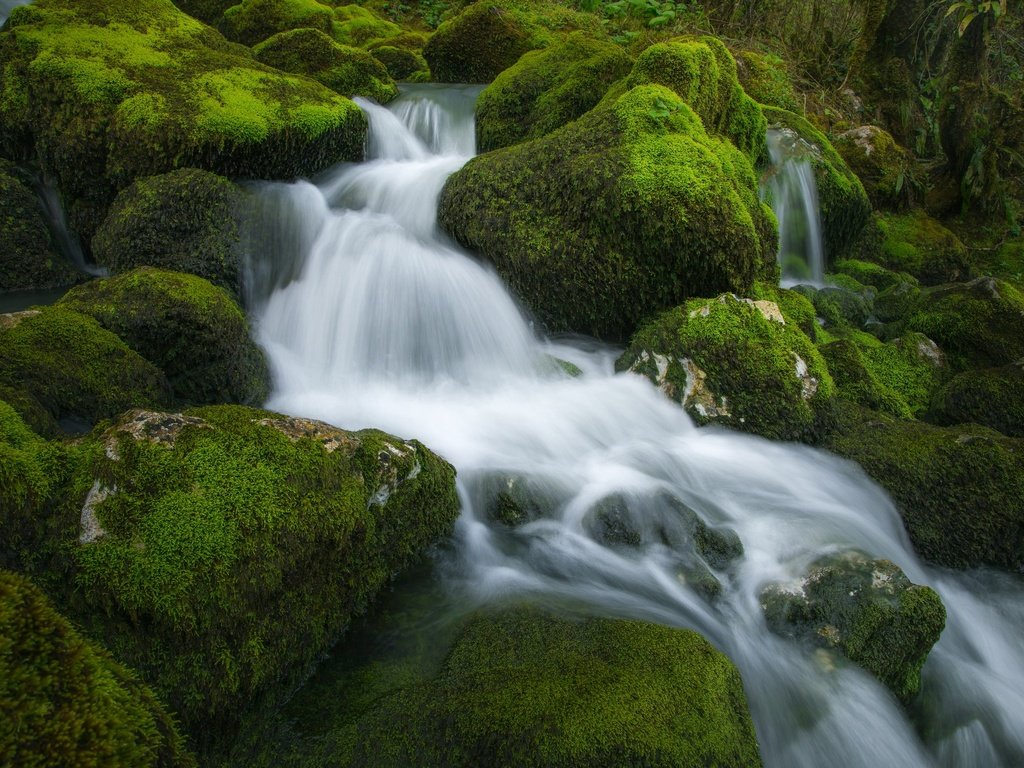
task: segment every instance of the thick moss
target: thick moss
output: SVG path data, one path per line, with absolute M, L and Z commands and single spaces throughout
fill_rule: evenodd
M 698 423 L 714 423 L 776 439 L 806 439 L 816 436 L 819 416 L 834 394 L 834 386 L 820 353 L 797 326 L 786 321 L 776 305 L 766 301 L 756 302 L 725 294 L 713 300 L 695 299 L 667 312 L 640 330 L 616 365 L 619 370 L 631 370 L 646 376 L 682 405 Z
M 870 364 L 856 343 L 846 338 L 833 341 L 820 347 L 820 351 L 826 362 L 840 397 L 869 408 L 904 418 L 913 418 L 913 413 L 906 401 L 900 394 L 879 381 Z
M 833 648 L 874 675 L 900 699 L 906 701 L 920 689 L 920 670 L 945 626 L 946 612 L 938 594 L 930 588 L 913 584 L 897 566 L 886 560 L 871 560 L 857 552 L 840 556 L 827 556 L 812 563 L 797 592 L 773 585 L 762 592 L 761 601 L 769 628 L 778 634 L 799 638 L 825 648 Z
M 612 84 L 626 75 L 632 66 L 631 58 L 616 44 L 591 38 L 582 33 L 575 33 L 543 50 L 527 52 L 512 66 L 497 76 L 492 84 L 482 91 L 477 101 L 476 116 L 477 145 L 480 151 L 489 151 L 543 136 L 583 115 L 598 103 Z
M 833 265 L 833 269 L 837 274 L 846 275 L 853 278 L 863 285 L 873 287 L 880 291 L 908 282 L 916 285 L 917 280 L 907 273 L 898 273 L 872 262 L 854 259 L 844 259 L 836 261 Z
M 72 290 L 60 300 L 58 305 L 93 317 L 105 328 L 116 334 L 134 350 L 161 369 L 170 383 L 176 401 L 189 404 L 238 403 L 258 406 L 267 398 L 269 387 L 269 374 L 262 350 L 251 340 L 246 316 L 227 292 L 196 276 L 148 268 L 140 268 L 120 276 L 92 281 Z
M 230 7 L 236 4 L 236 0 L 174 0 L 174 4 L 183 11 L 207 24 L 216 27 L 222 20 L 224 12 Z
M 273 699 L 301 677 L 395 574 L 419 556 L 425 547 L 450 531 L 458 510 L 453 468 L 420 445 L 370 430 L 351 434 L 324 424 L 237 406 L 217 406 L 178 414 L 132 411 L 95 432 L 79 448 L 83 456 L 59 515 L 60 535 L 41 535 L 30 547 L 50 553 L 67 576 L 52 581 L 71 616 L 108 647 L 116 658 L 138 670 L 181 717 L 195 744 L 203 751 L 227 744 L 241 711 L 265 698 Z M 19 520 L 22 530 L 37 531 L 38 519 Z
M 379 45 L 370 49 L 370 54 L 385 67 L 390 77 L 397 81 L 407 81 L 422 78 L 429 79 L 429 67 L 420 52 L 396 46 L 386 45 Z
M 132 407 L 150 407 L 168 400 L 169 388 L 164 375 L 111 332 L 102 328 L 94 319 L 62 307 L 50 307 L 23 313 L 18 316 L 0 316 L 0 385 L 20 395 L 18 399 L 8 398 L 33 425 L 54 433 L 59 422 L 71 429 L 84 423 L 89 425 Z M 45 413 L 46 422 L 39 424 L 40 412 Z
M 607 766 L 760 766 L 758 748 L 738 672 L 729 660 L 694 632 L 631 621 L 596 619 L 573 621 L 554 618 L 534 610 L 520 609 L 477 618 L 462 632 L 438 676 L 429 682 L 408 686 L 376 702 L 338 741 L 352 751 L 338 762 L 356 766 L 444 765 L 449 766 L 549 766 L 557 768 Z
M 938 427 L 915 421 L 896 420 L 851 406 L 827 444 L 833 451 L 860 464 L 866 472 L 892 495 L 917 552 L 926 559 L 951 567 L 971 567 L 987 564 L 1018 572 L 1024 565 L 1024 444 L 981 426 Z
M 996 367 L 1013 363 L 1024 356 L 1024 295 L 1009 283 L 991 278 L 979 278 L 969 283 L 940 286 L 922 292 L 907 322 L 908 327 L 924 334 L 938 343 L 947 354 L 953 369 Z
M 646 314 L 675 305 L 689 296 L 732 290 L 744 293 L 762 274 L 774 270 L 775 225 L 768 209 L 757 198 L 755 175 L 746 156 L 727 141 L 708 135 L 694 112 L 671 91 L 661 86 L 640 86 L 543 138 L 477 157 L 449 179 L 440 197 L 440 221 L 460 242 L 491 260 L 511 287 L 550 330 L 575 330 L 608 339 L 626 339 Z
M 42 0 L 14 11 L 0 39 L 0 130 L 1 142 L 20 152 L 35 151 L 45 171 L 55 176 L 69 206 L 73 226 L 90 239 L 116 192 L 137 178 L 184 167 L 204 168 L 228 177 L 285 178 L 313 174 L 336 162 L 361 159 L 367 121 L 356 105 L 307 78 L 281 73 L 255 61 L 247 50 L 227 42 L 220 34 L 176 9 L 169 0 L 114 0 L 105 3 Z
M 97 262 L 116 274 L 142 266 L 158 267 L 198 275 L 236 295 L 240 294 L 239 224 L 244 206 L 245 196 L 241 189 L 227 180 L 209 172 L 193 169 L 181 169 L 170 173 L 138 180 L 118 195 L 92 242 L 93 255 Z
M 802 108 L 793 87 L 791 78 L 782 59 L 773 54 L 742 51 L 735 55 L 738 79 L 745 92 L 758 103 L 799 114 Z
M 557 33 L 583 29 L 601 37 L 601 26 L 596 16 L 574 12 L 559 4 L 516 0 L 482 0 L 469 6 L 457 15 L 441 24 L 423 49 L 423 54 L 429 65 L 432 76 L 437 82 L 456 83 L 489 83 L 528 51 L 544 47 L 557 39 Z
M 244 0 L 224 11 L 221 28 L 228 39 L 252 46 L 280 32 L 302 28 L 315 29 L 325 33 L 331 32 L 334 15 L 331 5 L 313 0 Z
M 756 164 L 767 158 L 766 136 L 767 122 L 758 104 L 746 94 L 738 82 L 736 61 L 718 38 L 706 36 L 695 38 L 682 38 L 650 46 L 641 53 L 626 81 L 627 88 L 645 84 L 656 84 L 668 87 L 690 106 L 701 120 L 707 133 L 726 137 Z
M 965 246 L 952 232 L 919 209 L 907 214 L 901 215 L 892 214 L 879 216 L 877 220 L 883 238 L 880 256 L 884 265 L 891 269 L 910 273 L 927 285 L 968 279 L 972 271 Z
M 366 51 L 336 43 L 324 33 L 314 29 L 297 29 L 274 35 L 254 48 L 255 57 L 261 62 L 287 72 L 309 76 L 341 95 L 370 97 L 380 103 L 386 103 L 398 95 L 398 91 L 386 67 Z
M 1020 438 L 1024 436 L 1024 359 L 1013 364 L 997 368 L 967 371 L 956 376 L 935 395 L 927 419 L 940 424 L 976 423 L 991 427 L 1006 435 Z
M 811 161 L 815 174 L 822 220 L 823 233 L 827 257 L 832 260 L 846 256 L 869 218 L 871 211 L 870 202 L 861 182 L 846 164 L 826 137 L 803 118 L 788 111 L 767 106 L 761 106 L 769 124 L 786 128 L 794 132 L 811 147 Z
M 43 593 L 22 576 L 0 570 L 0 764 L 30 768 L 122 766 L 192 768 L 197 762 L 186 750 L 174 722 L 152 691 L 99 647 L 81 636 L 68 620 L 55 611 Z
M 330 32 L 338 42 L 348 46 L 359 47 L 369 47 L 375 43 L 401 37 L 404 31 L 398 25 L 380 18 L 371 10 L 356 4 L 350 4 L 335 8 Z
M 867 125 L 846 132 L 835 138 L 834 147 L 862 182 L 874 208 L 902 211 L 914 203 L 916 195 L 920 192 L 915 173 L 915 160 L 910 152 L 896 143 L 892 136 L 881 128 Z
M 12 164 L 0 159 L 0 292 L 61 287 L 73 284 L 80 276 L 67 260 L 60 256 L 53 244 L 36 195 Z

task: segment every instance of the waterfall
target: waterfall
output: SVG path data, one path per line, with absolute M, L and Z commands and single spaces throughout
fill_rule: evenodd
M 1024 765 L 1024 645 L 1024 602 L 1019 578 L 982 572 L 956 573 L 927 568 L 917 560 L 890 499 L 854 465 L 812 448 L 695 426 L 684 412 L 638 376 L 611 372 L 615 349 L 541 340 L 495 274 L 449 241 L 435 224 L 437 199 L 445 179 L 473 155 L 472 109 L 478 88 L 413 86 L 387 109 L 360 101 L 370 120 L 370 160 L 338 167 L 315 182 L 261 185 L 262 215 L 252 242 L 250 278 L 256 331 L 272 362 L 275 390 L 267 407 L 352 428 L 375 427 L 421 440 L 456 465 L 463 510 L 443 571 L 444 586 L 465 608 L 520 595 L 586 606 L 592 613 L 641 619 L 698 630 L 740 667 L 767 767 Z M 935 587 L 949 610 L 947 629 L 924 667 L 927 704 L 916 728 L 888 690 L 854 664 L 823 664 L 818 656 L 767 631 L 758 600 L 766 582 L 793 582 L 818 556 L 852 549 L 895 561 L 913 581 Z M 735 564 L 712 569 L 722 587 L 718 599 L 707 600 L 690 577 L 698 556 L 664 543 L 679 535 L 679 509 L 692 510 L 710 526 L 735 530 L 746 552 Z M 488 511 L 496 488 L 522 487 L 550 509 L 514 529 L 495 521 Z M 608 505 L 637 532 L 634 547 L 610 543 L 598 530 Z M 584 372 L 574 379 L 551 360 L 568 359 Z
M 816 183 L 811 161 L 814 149 L 791 130 L 773 128 L 768 131 L 767 139 L 772 168 L 762 188 L 762 193 L 769 199 L 778 222 L 779 236 L 778 258 L 782 273 L 783 285 L 803 283 L 824 286 L 825 256 Z
M 28 4 L 32 0 L 0 0 L 0 27 L 2 27 L 13 9 L 18 6 Z

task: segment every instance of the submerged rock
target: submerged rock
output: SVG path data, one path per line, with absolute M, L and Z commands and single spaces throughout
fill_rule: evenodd
M 771 585 L 761 593 L 761 603 L 770 629 L 780 635 L 798 638 L 824 648 L 836 650 L 874 675 L 899 698 L 905 701 L 919 691 L 921 667 L 945 626 L 946 612 L 939 596 L 931 588 L 913 584 L 897 566 L 886 560 L 875 560 L 858 553 L 822 557 L 812 563 L 806 576 L 795 586 Z

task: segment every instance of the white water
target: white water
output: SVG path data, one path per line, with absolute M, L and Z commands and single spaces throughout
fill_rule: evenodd
M 772 169 L 764 185 L 778 222 L 779 234 L 779 248 L 778 255 L 784 285 L 803 283 L 820 287 L 824 285 L 825 256 L 815 176 L 810 159 L 813 149 L 791 131 L 784 129 L 769 129 L 768 134 L 768 145 Z
M 889 499 L 853 465 L 812 449 L 711 429 L 697 429 L 682 411 L 639 377 L 611 373 L 614 350 L 538 340 L 497 277 L 447 240 L 435 226 L 436 198 L 445 178 L 472 155 L 472 108 L 477 88 L 410 88 L 389 110 L 362 102 L 370 118 L 372 161 L 340 167 L 318 182 L 262 187 L 263 219 L 250 247 L 259 248 L 249 279 L 259 338 L 269 352 L 276 382 L 269 407 L 353 428 L 374 427 L 422 440 L 457 466 L 463 509 L 445 582 L 468 606 L 522 593 L 587 605 L 596 613 L 639 618 L 699 630 L 739 665 L 767 766 L 1024 766 L 1024 646 L 1024 606 L 1020 579 L 989 574 L 953 574 L 925 568 L 916 560 Z M 757 598 L 766 582 L 797 579 L 819 555 L 852 548 L 893 560 L 916 582 L 930 584 L 941 593 L 949 614 L 947 629 L 926 664 L 918 730 L 884 687 L 853 665 L 823 663 L 821 657 L 767 632 Z M 679 575 L 698 556 L 665 546 L 660 532 L 679 525 L 664 495 L 678 498 L 711 525 L 730 527 L 741 536 L 746 556 L 718 575 L 725 589 L 717 603 L 706 602 Z M 512 530 L 489 520 L 484 511 L 495 482 L 507 476 L 533 485 L 551 499 L 556 512 Z M 605 547 L 591 535 L 594 505 L 614 492 L 623 498 L 644 542 L 640 548 Z M 585 371 L 575 379 L 562 374 L 548 355 L 569 359 Z

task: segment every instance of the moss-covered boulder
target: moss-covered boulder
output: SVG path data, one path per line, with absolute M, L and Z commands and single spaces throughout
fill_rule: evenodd
M 971 265 L 964 245 L 955 234 L 920 209 L 907 214 L 884 214 L 877 217 L 877 224 L 882 236 L 881 249 L 877 256 L 883 265 L 891 269 L 911 274 L 927 285 L 964 280 L 971 276 Z
M 251 338 L 248 323 L 243 312 L 227 292 L 196 276 L 150 268 L 140 268 L 119 276 L 91 281 L 72 290 L 60 300 L 59 306 L 93 317 L 106 329 L 116 334 L 131 348 L 163 371 L 172 388 L 175 401 L 188 404 L 238 403 L 258 406 L 266 399 L 269 389 L 269 374 L 263 353 Z
M 804 144 L 815 175 L 822 221 L 823 235 L 827 258 L 831 260 L 843 258 L 847 255 L 869 219 L 871 207 L 868 197 L 861 182 L 847 165 L 828 139 L 805 119 L 791 112 L 763 105 L 762 109 L 770 126 L 785 129 L 795 134 Z
M 773 54 L 748 51 L 739 51 L 735 56 L 739 81 L 746 93 L 760 104 L 778 108 L 794 113 L 799 113 L 802 107 L 793 87 L 792 78 L 788 72 L 784 60 Z
M 43 531 L 37 515 L 4 522 L 20 532 L 33 552 L 49 552 L 58 565 L 38 575 L 60 598 L 69 613 L 120 660 L 137 670 L 180 715 L 194 742 L 203 752 L 229 739 L 241 711 L 267 697 L 272 699 L 300 679 L 394 575 L 421 555 L 424 548 L 449 532 L 459 511 L 452 468 L 421 445 L 374 431 L 348 432 L 320 423 L 238 406 L 220 406 L 175 413 L 133 410 L 97 430 L 78 446 L 81 457 L 57 521 L 59 535 Z
M 512 66 L 501 73 L 478 97 L 476 111 L 477 146 L 479 151 L 485 152 L 543 136 L 578 118 L 596 105 L 614 83 L 624 77 L 631 70 L 632 60 L 621 47 L 609 41 L 596 40 L 582 33 L 575 33 L 545 49 L 526 53 Z
M 370 49 L 370 54 L 385 67 L 388 73 L 395 81 L 424 80 L 429 78 L 429 68 L 425 60 L 419 51 L 391 45 L 379 45 Z
M 36 195 L 16 168 L 8 162 L 0 159 L 0 292 L 61 287 L 73 284 L 81 275 L 59 254 L 54 246 Z
M 196 761 L 186 750 L 175 723 L 153 692 L 105 651 L 81 635 L 50 603 L 44 594 L 23 576 L 0 570 L 0 762 L 5 765 L 38 768 L 65 766 L 137 766 L 141 768 L 194 768 Z
M 574 330 L 607 339 L 626 340 L 646 314 L 676 305 L 689 296 L 716 294 L 724 290 L 746 292 L 757 278 L 774 271 L 775 228 L 769 209 L 758 200 L 756 179 L 747 156 L 726 140 L 707 133 L 699 117 L 675 93 L 660 85 L 639 86 L 545 137 L 477 157 L 449 178 L 440 198 L 440 222 L 459 242 L 490 260 L 510 286 L 551 331 Z
M 216 27 L 220 24 L 225 11 L 230 7 L 237 4 L 237 0 L 174 0 L 174 4 L 183 11 L 211 26 Z
M 140 179 L 118 194 L 106 218 L 92 240 L 93 255 L 97 263 L 116 274 L 144 266 L 158 267 L 200 276 L 240 296 L 240 225 L 246 198 L 241 189 L 226 179 L 211 173 L 195 169 L 181 169 L 167 174 Z
M 760 756 L 738 672 L 731 662 L 697 633 L 638 622 L 604 619 L 575 621 L 555 618 L 531 609 L 518 609 L 476 618 L 462 632 L 436 678 L 400 689 L 374 702 L 363 715 L 337 735 L 341 764 L 372 766 L 439 765 L 456 766 L 561 766 L 565 768 L 635 765 L 655 766 L 760 766 Z
M 364 96 L 383 104 L 397 97 L 398 91 L 385 65 L 364 50 L 338 44 L 323 32 L 313 29 L 297 29 L 274 35 L 255 47 L 254 53 L 258 61 L 284 71 L 309 76 L 343 96 Z
M 397 41 L 406 34 L 402 28 L 396 24 L 381 18 L 369 8 L 356 4 L 340 5 L 334 9 L 334 16 L 331 26 L 331 35 L 341 44 L 354 47 L 370 47 L 375 43 L 393 40 Z M 418 47 L 422 48 L 423 43 Z
M 931 421 L 942 424 L 978 423 L 993 428 L 1006 435 L 1020 438 L 1024 436 L 1024 358 L 1013 364 L 996 368 L 966 371 L 953 378 L 934 396 L 927 418 Z
M 432 77 L 438 82 L 453 83 L 488 83 L 513 64 L 526 52 L 544 47 L 554 41 L 559 33 L 583 30 L 603 36 L 598 18 L 594 15 L 578 13 L 558 4 L 517 0 L 482 0 L 467 7 L 457 15 L 441 24 L 423 49 L 423 54 L 429 65 Z
M 334 11 L 329 2 L 319 2 L 315 0 L 243 0 L 225 10 L 220 28 L 228 39 L 252 46 L 278 33 L 302 28 L 318 30 L 330 34 L 334 18 Z
M 672 399 L 680 403 L 699 424 L 714 423 L 776 439 L 807 439 L 816 435 L 820 417 L 834 393 L 834 386 L 823 359 L 813 344 L 797 326 L 786 321 L 776 304 L 766 301 L 753 301 L 726 294 L 712 300 L 695 299 L 667 312 L 641 329 L 616 364 L 617 370 L 629 370 L 647 377 Z
M 871 559 L 859 553 L 826 556 L 814 562 L 796 587 L 773 585 L 763 590 L 760 600 L 770 629 L 780 635 L 797 638 L 822 648 L 834 650 L 867 670 L 905 702 L 920 689 L 920 670 L 945 626 L 946 612 L 940 597 L 932 588 L 911 583 L 902 570 L 890 561 Z
M 1024 356 L 1024 295 L 1009 282 L 986 277 L 966 283 L 940 286 L 922 292 L 907 322 L 908 328 L 921 332 L 938 343 L 948 356 L 951 365 L 954 369 L 999 367 L 1013 363 Z
M 987 564 L 1019 572 L 1024 566 L 1024 443 L 980 426 L 938 427 L 916 421 L 899 420 L 853 407 L 840 420 L 840 427 L 829 437 L 828 446 L 837 453 L 856 462 L 893 497 L 915 549 L 923 557 L 939 564 L 955 567 L 971 567 Z
M 91 239 L 115 193 L 136 179 L 184 167 L 204 168 L 228 177 L 285 178 L 312 174 L 339 161 L 362 159 L 367 121 L 356 105 L 308 78 L 282 73 L 255 61 L 248 50 L 228 42 L 216 31 L 178 10 L 169 0 L 114 0 L 104 3 L 41 0 L 13 11 L 0 42 L 0 149 L 36 154 L 44 170 L 56 179 L 70 211 L 71 223 L 83 237 Z
M 58 426 L 76 432 L 132 407 L 151 407 L 167 401 L 170 397 L 169 386 L 162 372 L 93 319 L 63 307 L 48 308 L 0 316 L 0 389 L 5 399 L 20 412 L 35 429 L 51 434 L 58 431 Z
M 877 126 L 866 125 L 848 131 L 835 138 L 834 147 L 862 182 L 872 204 L 876 209 L 903 210 L 914 203 L 915 197 L 919 192 L 919 183 L 916 177 L 916 164 L 913 156 L 909 151 L 897 144 L 891 135 Z

